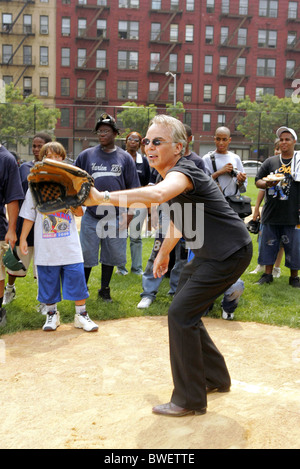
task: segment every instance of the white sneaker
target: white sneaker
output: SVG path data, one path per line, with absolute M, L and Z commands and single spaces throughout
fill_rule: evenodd
M 257 265 L 257 266 L 254 270 L 249 273 L 251 274 L 255 274 L 260 273 L 265 271 L 265 266 L 259 265 Z
M 14 286 L 12 289 L 7 286 L 6 285 L 3 300 L 3 305 L 6 305 L 12 302 L 16 297 L 16 291 Z
M 273 271 L 272 272 L 273 278 L 280 278 L 281 274 L 281 268 L 279 267 L 273 267 Z
M 222 310 L 222 318 L 225 320 L 233 320 L 234 318 L 234 313 L 227 313 L 226 311 Z
M 74 325 L 76 328 L 80 328 L 88 332 L 97 331 L 98 329 L 98 325 L 93 322 L 89 317 L 87 313 L 81 314 L 77 314 L 76 312 L 74 319 Z
M 43 327 L 43 330 L 46 331 L 55 331 L 60 325 L 60 318 L 58 310 L 57 312 L 48 312 L 47 314 L 46 321 Z
M 153 300 L 152 298 L 148 297 L 143 297 L 137 306 L 137 308 L 141 309 L 145 309 L 149 307 L 152 304 Z

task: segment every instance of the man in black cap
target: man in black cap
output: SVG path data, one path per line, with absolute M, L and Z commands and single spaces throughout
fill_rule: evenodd
M 122 210 L 109 206 L 96 206 L 88 207 L 82 219 L 80 236 L 83 253 L 86 276 L 87 283 L 92 267 L 97 266 L 99 261 L 99 250 L 101 245 L 100 262 L 102 266 L 101 288 L 99 292 L 99 297 L 108 302 L 112 301 L 109 286 L 114 266 L 126 264 L 126 246 L 127 230 L 119 231 L 119 221 Z M 115 119 L 107 113 L 101 113 L 94 130 L 99 139 L 99 145 L 85 150 L 80 153 L 75 163 L 79 167 L 85 170 L 94 177 L 96 190 L 109 191 L 129 189 L 140 187 L 139 179 L 133 159 L 130 155 L 115 144 L 115 139 L 119 132 Z

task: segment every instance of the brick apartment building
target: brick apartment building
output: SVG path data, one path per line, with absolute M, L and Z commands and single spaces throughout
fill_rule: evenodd
M 236 130 L 236 105 L 246 94 L 253 100 L 267 93 L 281 97 L 290 96 L 293 91 L 293 80 L 300 77 L 300 1 L 276 0 L 59 0 L 39 0 L 23 2 L 16 0 L 0 0 L 2 16 L 1 43 L 1 75 L 7 80 L 9 66 L 7 45 L 12 36 L 6 34 L 4 27 L 12 7 L 18 5 L 19 10 L 10 19 L 14 26 L 27 24 L 26 10 L 21 11 L 25 3 L 36 12 L 42 7 L 56 12 L 56 20 L 49 22 L 48 64 L 42 67 L 43 76 L 38 68 L 27 68 L 25 72 L 11 74 L 20 86 L 25 76 L 32 79 L 34 93 L 41 96 L 37 80 L 48 76 L 49 86 L 55 79 L 55 93 L 53 97 L 62 114 L 55 134 L 75 157 L 83 147 L 93 144 L 91 130 L 101 109 L 118 117 L 121 105 L 128 101 L 134 101 L 139 105 L 155 104 L 161 113 L 167 103 L 181 100 L 186 110 L 182 119 L 192 127 L 195 137 L 195 149 L 204 154 L 212 145 L 212 136 L 217 125 L 224 123 L 231 128 L 233 139 L 232 145 L 244 159 L 248 159 L 250 146 Z M 18 36 L 18 44 L 12 46 L 12 50 L 24 51 L 26 40 L 36 44 L 39 63 L 41 59 L 41 45 L 37 45 L 44 37 L 39 26 L 39 34 L 32 38 Z M 50 57 L 52 38 L 55 29 L 56 42 L 55 51 L 56 58 Z M 45 13 L 31 23 L 37 28 Z

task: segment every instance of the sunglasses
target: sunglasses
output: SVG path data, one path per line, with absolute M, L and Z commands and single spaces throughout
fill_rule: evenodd
M 149 145 L 151 142 L 153 146 L 158 146 L 164 143 L 173 143 L 175 142 L 171 142 L 163 141 L 158 138 L 154 138 L 152 141 L 152 142 L 147 138 L 143 138 L 141 143 L 145 146 Z

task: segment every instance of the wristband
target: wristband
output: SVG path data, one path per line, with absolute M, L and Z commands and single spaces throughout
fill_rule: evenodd
M 109 201 L 110 199 L 110 195 L 109 191 L 104 191 L 104 193 L 103 200 L 105 201 Z

